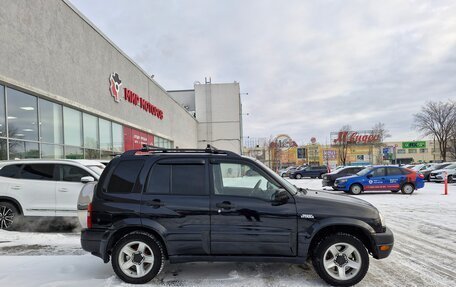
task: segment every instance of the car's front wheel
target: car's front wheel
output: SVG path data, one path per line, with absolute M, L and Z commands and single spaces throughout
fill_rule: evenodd
M 329 235 L 320 241 L 315 248 L 312 257 L 312 262 L 315 269 L 321 278 L 329 284 L 335 286 L 351 286 L 357 284 L 363 279 L 369 268 L 369 258 L 365 247 L 359 239 L 349 234 L 341 233 L 335 233 L 337 234 Z
M 296 174 L 295 177 L 297 179 L 301 179 L 302 177 L 302 175 L 300 174 Z
M 361 185 L 359 184 L 354 184 L 352 185 L 351 185 L 349 190 L 351 194 L 358 195 L 362 192 L 363 189 Z
M 116 243 L 113 249 L 112 262 L 113 269 L 119 278 L 128 283 L 135 284 L 143 284 L 148 282 L 154 278 L 162 269 L 164 262 L 164 251 L 161 243 L 153 236 L 149 234 L 140 232 L 134 232 L 125 236 Z
M 413 185 L 409 183 L 407 183 L 402 186 L 401 191 L 404 194 L 411 194 L 413 193 L 415 189 Z
M 3 230 L 10 230 L 14 229 L 18 226 L 21 219 L 21 215 L 17 208 L 12 204 L 8 202 L 0 202 L 0 229 Z

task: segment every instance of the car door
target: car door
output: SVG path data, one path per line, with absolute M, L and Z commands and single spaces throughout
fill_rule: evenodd
M 387 174 L 385 182 L 386 189 L 391 190 L 398 190 L 400 189 L 402 184 L 406 182 L 406 174 L 404 174 L 400 168 L 396 167 L 388 167 L 387 170 Z
M 76 165 L 66 164 L 59 164 L 57 169 L 58 171 L 58 177 L 59 179 L 56 183 L 56 216 L 77 216 L 77 202 L 79 194 L 84 184 L 81 182 L 81 178 L 87 176 L 94 176 L 87 171 Z
M 274 192 L 283 188 L 263 171 L 253 164 L 246 161 L 213 160 L 210 165 L 212 174 L 211 211 L 211 255 L 251 255 L 274 256 L 296 256 L 297 244 L 297 225 L 296 208 L 294 200 L 290 195 L 287 203 L 277 204 L 271 200 Z
M 386 168 L 384 167 L 379 167 L 372 170 L 367 176 L 367 183 L 368 184 L 364 185 L 364 190 L 383 190 L 387 189 L 386 185 L 385 185 L 387 181 L 386 176 Z
M 19 172 L 18 179 L 9 187 L 12 189 L 19 195 L 20 201 L 23 205 L 24 214 L 28 216 L 55 216 L 55 206 L 56 202 L 55 197 L 56 185 L 55 164 L 37 163 L 31 164 L 24 164 Z
M 157 223 L 164 232 L 167 249 L 169 255 L 210 255 L 210 238 L 209 181 L 207 160 L 199 158 L 174 158 L 160 160 L 154 164 L 150 170 L 145 188 L 142 194 L 141 205 L 141 216 L 143 225 L 156 226 Z

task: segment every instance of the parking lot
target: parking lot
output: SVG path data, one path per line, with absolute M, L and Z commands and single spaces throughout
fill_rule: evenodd
M 417 191 L 411 195 L 395 194 L 388 192 L 370 192 L 357 196 L 374 204 L 384 215 L 388 225 L 395 233 L 395 245 L 390 258 L 379 261 L 372 259 L 368 274 L 358 286 L 456 286 L 456 272 L 453 268 L 456 264 L 456 184 L 449 185 L 449 196 L 443 196 L 443 184 L 433 183 L 426 183 L 425 188 Z M 81 286 L 85 285 L 96 286 L 127 286 L 114 275 L 110 265 L 101 264 L 101 260 L 81 250 L 77 230 L 55 231 L 51 229 L 46 232 L 14 232 L 0 231 L 0 286 Z M 189 263 L 183 264 L 167 265 L 156 279 L 150 282 L 149 286 L 327 286 L 313 270 L 310 264 L 306 265 L 238 263 Z M 297 186 L 321 190 L 321 180 L 315 179 L 290 180 Z M 338 194 L 343 192 L 328 190 L 327 192 Z

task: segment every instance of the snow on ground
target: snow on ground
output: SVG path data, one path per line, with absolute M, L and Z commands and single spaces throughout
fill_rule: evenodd
M 357 196 L 372 203 L 384 214 L 387 224 L 395 233 L 395 244 L 392 254 L 384 260 L 371 259 L 369 272 L 359 286 L 456 286 L 456 206 L 456 184 L 450 185 L 449 196 L 443 196 L 443 184 L 426 183 L 426 187 L 411 195 L 395 194 L 388 192 L 370 192 Z M 100 259 L 84 252 L 80 249 L 79 234 L 71 232 L 64 233 L 40 232 L 12 232 L 0 231 L 0 286 L 130 286 L 121 282 L 114 274 L 110 264 L 103 264 Z M 167 264 L 159 276 L 147 286 L 251 286 L 326 286 L 309 265 L 300 265 L 264 263 L 188 263 L 172 265 Z M 314 179 L 289 180 L 298 186 L 321 190 L 321 181 Z M 331 193 L 342 194 L 342 192 L 327 190 Z

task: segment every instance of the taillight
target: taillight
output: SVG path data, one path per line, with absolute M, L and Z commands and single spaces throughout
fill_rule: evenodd
M 424 176 L 424 175 L 419 173 L 418 176 L 419 177 L 422 179 L 426 178 Z
M 92 203 L 89 203 L 87 209 L 87 228 L 92 228 Z

